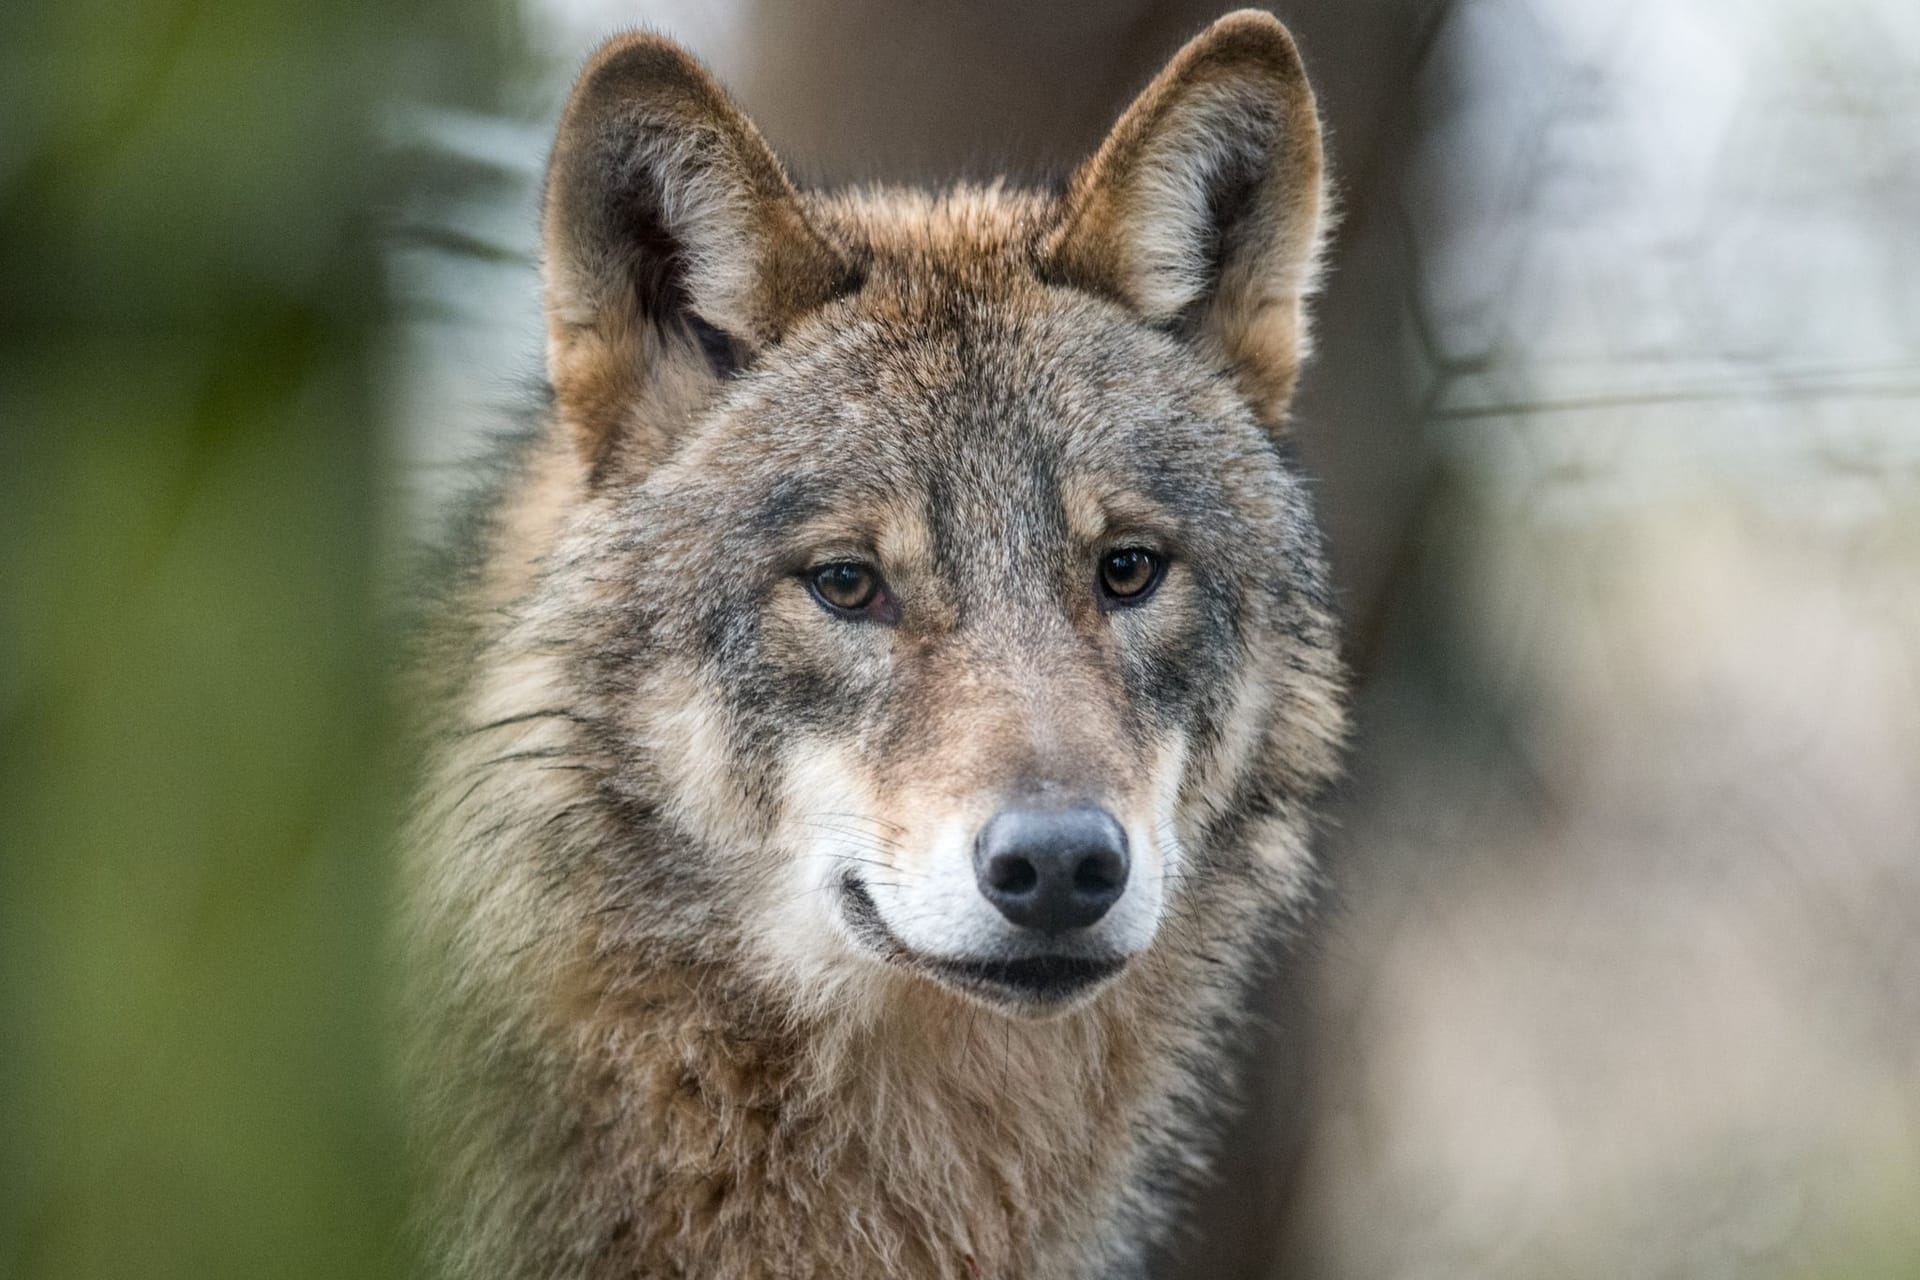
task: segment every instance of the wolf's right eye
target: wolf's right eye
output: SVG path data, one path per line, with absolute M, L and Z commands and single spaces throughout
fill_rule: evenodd
M 843 560 L 812 569 L 807 575 L 808 588 L 819 602 L 835 613 L 886 621 L 891 604 L 877 570 L 866 564 Z
M 1164 568 L 1164 560 L 1153 552 L 1136 546 L 1110 551 L 1100 562 L 1099 571 L 1100 586 L 1108 606 L 1124 606 L 1143 602 L 1158 584 Z

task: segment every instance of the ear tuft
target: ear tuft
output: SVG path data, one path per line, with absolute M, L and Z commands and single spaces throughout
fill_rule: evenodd
M 1255 407 L 1271 425 L 1282 421 L 1305 347 L 1304 302 L 1311 290 L 1325 215 L 1321 140 L 1315 101 L 1292 38 L 1278 21 L 1263 12 L 1245 9 L 1216 21 L 1180 51 L 1127 110 L 1092 159 L 1077 172 L 1062 203 L 1059 222 L 1040 247 L 1043 270 L 1051 278 L 1106 294 L 1151 323 L 1177 329 L 1231 367 Z
M 704 68 L 674 43 L 645 33 L 610 40 L 588 61 L 564 113 L 548 168 L 542 215 L 549 372 L 559 409 L 587 460 L 598 466 L 615 447 L 646 462 L 664 455 L 674 430 L 721 378 L 781 337 L 799 316 L 858 286 L 849 259 L 808 223 L 794 188 L 759 134 Z

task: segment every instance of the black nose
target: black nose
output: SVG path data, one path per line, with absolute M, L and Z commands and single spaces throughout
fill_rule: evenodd
M 1009 808 L 995 815 L 979 832 L 973 857 L 980 891 L 1008 920 L 1019 926 L 1054 933 L 1088 926 L 1099 920 L 1121 895 L 1127 879 L 1129 864 L 1125 832 L 1116 819 L 1103 808 L 1084 806 L 1063 809 Z

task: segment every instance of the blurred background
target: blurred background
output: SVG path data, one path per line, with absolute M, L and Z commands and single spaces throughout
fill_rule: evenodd
M 1332 887 L 1325 923 L 1262 1002 L 1253 1106 L 1161 1275 L 1180 1279 L 1920 1276 L 1920 5 L 1888 0 L 1295 0 L 1282 6 L 1320 90 L 1344 207 L 1297 425 L 1332 535 L 1359 685 L 1359 739 L 1324 854 Z M 389 832 L 404 769 L 385 695 L 408 559 L 492 430 L 530 403 L 539 365 L 534 202 L 546 141 L 572 72 L 598 37 L 641 22 L 677 35 L 722 73 L 803 182 L 1055 176 L 1088 150 L 1150 71 L 1221 7 L 1184 0 L 424 0 L 398 7 L 367 0 L 14 0 L 0 9 L 0 1277 L 402 1276 L 405 1167 L 380 1055 Z

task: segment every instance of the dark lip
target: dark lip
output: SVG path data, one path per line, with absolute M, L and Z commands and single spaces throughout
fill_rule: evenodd
M 856 876 L 848 875 L 841 884 L 848 922 L 857 939 L 890 961 L 921 970 L 952 986 L 1001 1003 L 1009 1000 L 1026 1005 L 1053 1006 L 1068 1002 L 1117 974 L 1127 964 L 1124 957 L 1094 957 L 1060 954 L 1005 959 L 963 960 L 928 956 L 911 949 L 887 927 L 865 885 Z

